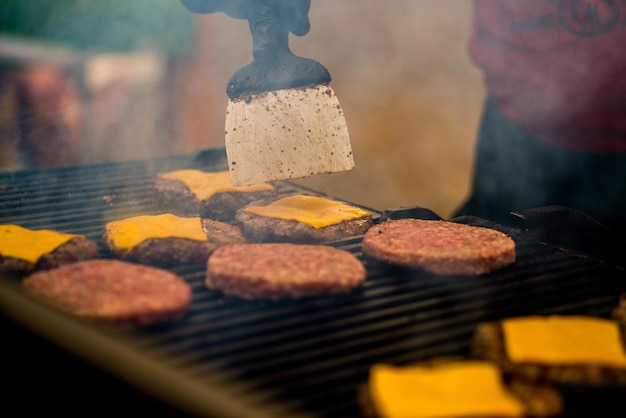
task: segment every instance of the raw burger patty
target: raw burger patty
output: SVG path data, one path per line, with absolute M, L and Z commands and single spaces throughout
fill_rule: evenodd
M 487 228 L 466 225 L 447 221 L 412 219 L 389 220 L 374 226 L 367 231 L 363 238 L 362 249 L 364 254 L 389 263 L 411 268 L 419 268 L 436 274 L 449 275 L 481 275 L 515 262 L 515 243 L 511 238 L 501 232 Z
M 166 270 L 115 260 L 100 259 L 78 262 L 47 271 L 37 272 L 27 277 L 22 283 L 22 288 L 25 294 L 63 311 L 85 318 L 102 321 L 135 325 L 150 325 L 180 318 L 189 308 L 191 297 L 191 287 L 176 275 Z
M 337 293 L 346 293 L 365 282 L 366 272 L 363 264 L 351 253 L 331 246 L 282 243 L 252 243 L 228 245 L 219 248 L 209 257 L 205 284 L 209 289 L 222 291 L 226 296 L 236 296 L 246 299 L 264 299 L 277 300 L 283 298 L 298 298 Z

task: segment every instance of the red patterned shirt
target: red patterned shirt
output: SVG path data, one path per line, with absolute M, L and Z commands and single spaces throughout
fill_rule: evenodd
M 583 152 L 626 152 L 626 0 L 474 0 L 474 29 L 468 45 L 470 55 L 477 66 L 483 70 L 487 92 L 504 114 L 538 139 L 560 147 Z

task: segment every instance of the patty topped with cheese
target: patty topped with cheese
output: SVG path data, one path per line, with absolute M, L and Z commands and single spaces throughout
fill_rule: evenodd
M 156 199 L 163 209 L 184 216 L 199 216 L 220 221 L 231 221 L 238 209 L 256 200 L 271 197 L 276 195 L 275 187 L 271 184 L 265 183 L 247 186 L 233 186 L 228 171 L 209 172 L 193 169 L 183 169 L 158 174 L 155 186 Z
M 364 234 L 373 224 L 373 218 L 371 212 L 347 203 L 322 197 L 302 194 L 297 194 L 275 199 L 266 199 L 254 202 L 238 210 L 235 218 L 235 222 L 249 242 L 273 242 L 316 243 L 337 240 Z
M 143 215 L 112 221 L 106 224 L 103 239 L 105 247 L 108 251 L 121 259 L 145 264 L 160 265 L 169 265 L 177 263 L 204 263 L 212 252 L 220 246 L 225 244 L 245 242 L 245 238 L 235 226 L 223 222 L 197 217 L 180 217 L 170 213 L 156 215 Z
M 510 318 L 479 324 L 472 338 L 471 349 L 473 357 L 494 362 L 506 373 L 533 382 L 542 382 L 571 387 L 613 387 L 626 388 L 626 352 L 624 348 L 624 337 L 618 322 L 598 317 L 579 315 L 534 315 Z
M 0 225 L 0 271 L 23 272 L 27 273 L 37 270 L 44 270 L 85 259 L 97 258 L 99 251 L 96 243 L 82 235 L 52 230 L 35 230 L 16 225 Z

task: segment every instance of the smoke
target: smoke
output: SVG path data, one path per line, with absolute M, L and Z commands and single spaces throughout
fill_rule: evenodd
M 357 167 L 352 172 L 309 179 L 315 187 L 375 207 L 391 207 L 418 203 L 445 215 L 466 194 L 473 147 L 483 94 L 479 73 L 468 61 L 465 47 L 471 22 L 471 1 L 442 2 L 437 0 L 352 1 L 316 0 L 311 3 L 309 33 L 301 37 L 290 35 L 291 50 L 297 55 L 318 61 L 328 69 L 348 123 Z M 123 87 L 121 82 L 99 90 L 120 118 L 98 136 L 89 131 L 90 151 L 86 162 L 143 158 L 224 145 L 224 124 L 227 101 L 226 86 L 233 73 L 252 61 L 252 41 L 247 22 L 221 13 L 193 15 L 176 0 L 149 0 L 119 2 L 119 7 L 150 8 L 149 20 L 155 22 L 162 14 L 169 15 L 166 19 L 143 30 L 142 39 L 127 43 L 126 51 L 108 51 L 132 55 L 136 52 L 152 56 L 146 61 L 157 62 L 163 77 L 158 83 L 132 83 L 133 87 Z M 99 33 L 106 39 L 114 38 L 120 41 L 132 24 L 122 24 L 128 19 L 119 14 L 117 25 L 94 23 L 92 34 Z M 120 96 L 115 92 L 128 93 L 129 99 L 122 106 Z M 75 4 L 101 3 L 79 1 Z M 169 10 L 160 9 L 167 2 Z

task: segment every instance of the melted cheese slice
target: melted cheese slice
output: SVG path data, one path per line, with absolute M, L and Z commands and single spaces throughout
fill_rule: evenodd
M 48 230 L 31 230 L 15 225 L 0 225 L 0 254 L 5 257 L 10 257 L 27 261 L 33 264 L 37 262 L 42 255 L 49 253 L 53 251 L 70 240 L 77 237 L 85 237 L 81 235 L 69 234 Z
M 504 341 L 507 353 L 512 362 L 528 362 L 555 365 L 592 364 L 619 367 L 626 367 L 626 356 L 622 344 L 618 324 L 614 321 L 599 318 L 583 316 L 531 316 L 503 320 Z
M 207 237 L 203 231 L 200 218 L 196 217 L 185 218 L 170 214 L 161 214 L 163 215 L 145 216 L 139 216 L 111 222 L 106 224 L 105 228 L 108 236 L 116 248 L 128 251 L 148 239 L 165 238 L 182 238 L 200 241 L 207 241 Z
M 492 363 L 477 361 L 465 361 L 430 367 L 415 366 L 399 367 L 388 365 L 374 365 L 370 371 L 369 390 L 379 416 L 387 418 L 438 418 L 468 416 L 494 416 L 510 418 L 524 416 L 525 409 L 522 403 L 508 392 L 502 383 L 499 371 Z
M 340 223 L 344 221 L 362 218 L 370 215 L 370 212 L 361 209 L 344 203 L 315 196 L 299 195 L 295 195 L 279 199 L 266 206 L 260 206 L 250 205 L 245 208 L 244 211 L 261 216 L 289 220 L 295 220 L 312 226 L 318 228 Z
M 246 186 L 233 186 L 228 171 L 216 172 L 204 172 L 197 170 L 188 169 L 184 170 L 177 170 L 161 175 L 162 178 L 179 181 L 185 184 L 194 194 L 200 200 L 209 200 L 214 194 L 226 192 L 239 192 L 243 193 L 265 191 L 273 191 L 276 189 L 270 184 L 264 183 Z

